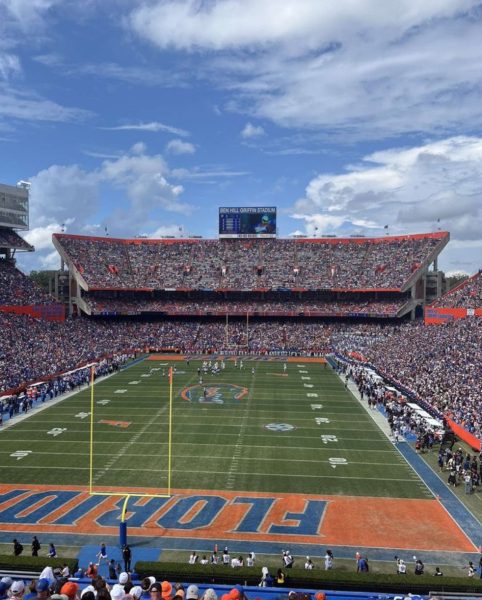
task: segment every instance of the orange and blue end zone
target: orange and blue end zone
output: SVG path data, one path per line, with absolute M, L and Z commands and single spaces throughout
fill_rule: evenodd
M 170 497 L 160 497 L 164 490 L 153 488 L 132 489 L 110 488 L 95 489 L 94 491 L 118 496 L 92 496 L 81 486 L 65 486 L 1 485 L 0 490 L 0 532 L 17 532 L 105 536 L 117 536 L 124 495 L 131 494 L 126 516 L 130 535 L 142 538 L 185 539 L 235 540 L 250 543 L 254 542 L 315 545 L 428 551 L 475 552 L 476 547 L 436 499 L 402 499 L 308 495 L 214 491 L 173 489 Z M 135 498 L 136 494 L 158 494 L 152 498 Z

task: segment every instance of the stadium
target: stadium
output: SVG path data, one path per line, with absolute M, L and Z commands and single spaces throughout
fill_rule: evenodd
M 419 561 L 427 572 L 442 568 L 446 575 L 459 575 L 461 565 L 478 565 L 482 543 L 480 481 L 482 476 L 480 399 L 482 354 L 482 279 L 480 271 L 447 292 L 438 259 L 451 238 L 447 231 L 383 237 L 277 237 L 275 207 L 219 208 L 219 238 L 128 239 L 55 233 L 52 238 L 60 266 L 47 293 L 16 267 L 16 253 L 35 251 L 18 232 L 28 228 L 28 188 L 1 185 L 2 221 L 0 232 L 1 416 L 0 445 L 1 464 L 0 539 L 6 548 L 13 536 L 27 546 L 34 534 L 86 568 L 103 541 L 113 559 L 122 561 L 122 545 L 128 541 L 137 563 L 186 563 L 193 550 L 213 567 L 218 561 L 233 569 L 256 559 L 256 579 L 263 565 L 297 567 L 319 573 L 333 569 L 362 571 L 369 560 L 371 573 L 415 572 Z

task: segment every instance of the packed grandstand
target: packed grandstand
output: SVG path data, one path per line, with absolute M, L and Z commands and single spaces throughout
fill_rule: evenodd
M 407 316 L 415 316 L 413 308 L 424 301 L 422 284 L 428 268 L 448 241 L 448 233 L 427 234 L 384 238 L 268 240 L 125 240 L 58 234 L 54 235 L 54 242 L 70 272 L 74 315 L 63 321 L 33 318 L 27 314 L 12 314 L 12 307 L 57 303 L 16 268 L 12 258 L 0 263 L 0 328 L 4 332 L 0 376 L 0 388 L 3 394 L 18 392 L 30 382 L 55 376 L 89 362 L 126 353 L 160 349 L 191 354 L 210 353 L 320 355 L 335 353 L 369 362 L 385 376 L 409 391 L 413 398 L 427 403 L 439 415 L 449 412 L 455 420 L 479 438 L 482 424 L 477 402 L 482 380 L 482 318 L 451 320 L 442 327 L 428 327 L 420 320 L 395 318 L 408 306 Z M 481 308 L 482 278 L 479 273 L 435 302 L 435 306 Z M 21 249 L 22 239 L 4 230 L 1 237 Z

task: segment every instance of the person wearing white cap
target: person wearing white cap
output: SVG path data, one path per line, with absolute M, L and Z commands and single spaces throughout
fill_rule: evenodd
M 13 582 L 10 588 L 10 595 L 12 599 L 14 599 L 18 600 L 22 598 L 25 590 L 25 585 L 23 580 L 19 580 Z
M 96 596 L 96 591 L 93 585 L 87 585 L 82 591 L 80 595 L 81 598 L 83 598 L 85 594 L 89 593 L 89 592 Z
M 52 567 L 50 566 L 46 566 L 42 571 L 39 577 L 39 579 L 48 579 L 51 585 L 55 582 L 55 578 Z
M 186 591 L 185 599 L 188 600 L 198 600 L 199 598 L 199 590 L 197 586 L 193 584 L 189 585 Z
M 113 585 L 110 591 L 110 593 L 112 600 L 121 600 L 126 595 L 125 592 L 124 586 L 118 583 Z
M 136 586 L 132 587 L 129 593 L 129 594 L 133 599 L 134 600 L 139 600 L 142 595 L 142 588 L 139 586 Z

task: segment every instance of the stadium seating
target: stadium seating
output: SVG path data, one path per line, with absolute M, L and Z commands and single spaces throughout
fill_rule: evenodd
M 13 261 L 5 260 L 0 260 L 0 305 L 23 305 L 44 304 L 53 302 L 53 299 L 28 277 L 16 269 Z
M 381 330 L 373 335 L 361 335 L 357 332 L 338 338 L 337 349 L 348 355 L 355 352 L 363 356 L 365 360 L 377 367 L 380 372 L 412 391 L 416 397 L 433 407 L 441 414 L 450 413 L 455 421 L 481 440 L 482 434 L 482 417 L 480 413 L 480 389 L 482 389 L 482 318 L 456 320 L 441 326 L 425 326 L 420 323 L 407 323 L 394 328 L 389 335 L 380 335 Z
M 31 245 L 26 242 L 22 237 L 17 234 L 14 230 L 5 228 L 0 228 L 0 248 L 8 248 L 28 251 L 32 251 L 35 249 Z
M 281 239 L 253 240 L 231 239 L 209 240 L 190 239 L 158 240 L 128 240 L 59 234 L 53 236 L 54 243 L 67 263 L 74 266 L 90 289 L 144 290 L 243 290 L 247 291 L 279 289 L 322 290 L 402 290 L 418 270 L 429 263 L 448 239 L 448 233 L 439 233 L 380 238 L 334 239 Z
M 452 410 L 457 420 L 478 436 L 481 432 L 482 421 L 475 407 L 478 401 L 482 378 L 482 323 L 480 319 L 459 321 L 443 327 L 425 327 L 421 324 L 379 325 L 364 323 L 337 323 L 318 320 L 252 320 L 247 327 L 245 320 L 231 321 L 227 327 L 224 321 L 178 320 L 143 322 L 80 319 L 57 323 L 41 321 L 24 316 L 0 314 L 0 328 L 4 333 L 2 355 L 3 363 L 0 369 L 0 389 L 5 390 L 18 387 L 23 383 L 68 370 L 88 361 L 128 350 L 142 350 L 147 347 L 157 349 L 174 349 L 187 352 L 223 351 L 228 352 L 315 354 L 337 351 L 348 353 L 357 352 L 392 378 L 397 380 L 442 412 Z
M 482 308 L 482 271 L 479 271 L 478 273 L 466 280 L 461 284 L 450 291 L 436 301 L 432 306 L 448 308 Z
M 195 299 L 186 299 L 182 297 L 151 299 L 139 293 L 130 296 L 114 297 L 102 296 L 90 293 L 82 297 L 89 307 L 92 314 L 128 314 L 133 315 L 145 313 L 162 313 L 175 316 L 188 315 L 234 315 L 242 316 L 247 314 L 254 315 L 295 316 L 302 314 L 306 316 L 335 316 L 339 317 L 358 316 L 396 317 L 397 313 L 407 302 L 406 298 L 387 300 L 378 300 L 369 296 L 365 299 L 361 298 L 357 301 L 339 300 L 324 301 L 316 298 L 308 299 L 296 299 L 285 293 L 283 299 L 261 298 L 255 300 L 223 299 L 222 296 L 216 300 L 200 296 Z

